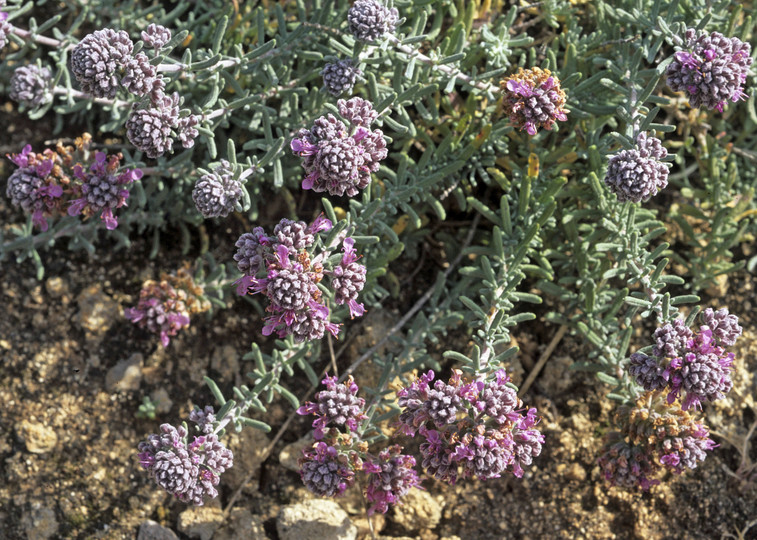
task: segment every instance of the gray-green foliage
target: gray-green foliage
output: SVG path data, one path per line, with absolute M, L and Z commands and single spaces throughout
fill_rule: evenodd
M 439 246 L 448 271 L 440 271 L 429 256 L 420 271 L 429 278 L 428 293 L 407 323 L 390 337 L 403 352 L 374 359 L 382 372 L 373 403 L 378 403 L 389 381 L 448 359 L 482 375 L 498 368 L 518 350 L 509 346 L 512 327 L 537 317 L 531 310 L 547 296 L 557 308 L 539 316 L 583 335 L 595 347 L 591 357 L 576 363 L 621 390 L 629 382 L 620 376 L 635 324 L 642 318 L 669 319 L 717 276 L 737 268 L 731 249 L 755 230 L 751 219 L 757 118 L 753 91 L 745 104 L 730 104 L 724 114 L 697 115 L 664 87 L 664 70 L 686 25 L 752 39 L 753 18 L 729 2 L 632 0 L 578 4 L 552 1 L 524 8 L 464 0 L 395 1 L 403 21 L 397 34 L 370 45 L 355 41 L 346 29 L 347 0 L 247 3 L 182 1 L 169 5 L 132 2 L 64 2 L 65 9 L 41 25 L 31 19 L 31 2 L 16 10 L 11 22 L 62 41 L 56 50 L 13 35 L 18 51 L 8 51 L 0 73 L 5 81 L 15 65 L 37 61 L 56 66 L 55 84 L 63 89 L 56 103 L 29 114 L 52 119 L 60 131 L 69 119 L 87 123 L 97 139 L 108 133 L 120 138 L 127 165 L 149 167 L 150 172 L 134 190 L 119 230 L 107 234 L 106 244 L 127 246 L 136 235 L 152 235 L 156 253 L 166 227 L 180 227 L 186 251 L 201 218 L 192 205 L 191 190 L 198 170 L 224 158 L 256 172 L 246 179 L 245 218 L 255 225 L 270 197 L 282 198 L 294 218 L 303 171 L 287 145 L 295 133 L 326 113 L 338 114 L 333 97 L 319 89 L 325 57 L 353 58 L 365 74 L 354 92 L 374 102 L 390 153 L 369 188 L 352 200 L 328 200 L 307 191 L 309 211 L 320 209 L 356 239 L 369 275 L 362 299 L 370 309 L 392 302 L 406 312 L 417 298 L 406 289 L 404 273 L 432 246 Z M 106 27 L 126 30 L 135 39 L 151 21 L 172 28 L 175 38 L 154 63 L 167 64 L 168 91 L 179 91 L 188 110 L 204 117 L 196 146 L 152 161 L 135 152 L 122 135 L 129 106 L 124 95 L 110 105 L 72 96 L 73 80 L 65 67 L 69 46 L 91 30 Z M 278 393 L 298 405 L 285 380 L 300 368 L 315 386 L 328 354 L 323 344 L 279 340 L 266 352 L 253 342 L 253 384 L 235 389 L 232 403 L 210 382 L 216 397 L 237 415 L 237 427 L 257 422 L 242 415 L 248 407 L 259 410 Z M 568 95 L 568 121 L 532 137 L 513 129 L 499 107 L 499 78 L 534 65 L 554 71 Z M 665 143 L 674 164 L 668 189 L 645 204 L 619 203 L 602 182 L 608 156 L 630 145 L 638 131 L 654 131 Z M 32 256 L 42 267 L 38 249 L 69 236 L 71 248 L 95 249 L 97 223 L 65 217 L 44 233 L 33 232 L 29 223 L 11 229 L 14 238 L 0 239 L 0 256 Z M 447 332 L 465 327 L 473 347 L 437 353 Z M 678 277 L 671 269 L 681 267 L 687 275 Z

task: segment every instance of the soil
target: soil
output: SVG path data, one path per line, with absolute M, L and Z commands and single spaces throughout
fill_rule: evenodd
M 252 430 L 229 437 L 236 466 L 222 477 L 219 499 L 198 510 L 184 505 L 156 487 L 138 465 L 136 445 L 164 422 L 176 424 L 196 405 L 214 403 L 202 379 L 207 373 L 228 393 L 232 386 L 244 383 L 251 364 L 241 358 L 253 341 L 261 342 L 259 317 L 251 306 L 241 301 L 209 318 L 200 315 L 164 349 L 155 337 L 126 322 L 122 309 L 135 305 L 142 281 L 182 265 L 184 257 L 169 246 L 154 260 L 149 260 L 150 240 L 136 240 L 129 251 L 112 252 L 101 243 L 95 256 L 68 252 L 63 244 L 42 253 L 47 273 L 42 281 L 36 280 L 31 262 L 2 261 L 0 333 L 0 453 L 0 538 L 135 538 L 141 524 L 150 519 L 174 531 L 179 538 L 199 537 L 189 523 L 208 524 L 210 535 L 225 510 L 228 524 L 216 531 L 216 538 L 277 538 L 276 519 L 282 507 L 313 497 L 303 488 L 299 476 L 279 460 L 310 428 L 308 419 L 295 417 L 269 452 L 264 452 L 293 411 L 287 401 L 274 401 L 260 418 L 274 428 L 268 436 Z M 482 482 L 462 480 L 454 487 L 425 478 L 424 489 L 403 506 L 373 520 L 374 527 L 384 536 L 430 539 L 565 538 L 672 539 L 757 538 L 757 498 L 756 479 L 744 473 L 757 457 L 746 435 L 757 418 L 754 400 L 757 365 L 757 337 L 754 332 L 754 277 L 744 271 L 730 276 L 728 294 L 712 306 L 728 305 L 746 330 L 736 347 L 734 387 L 727 400 L 704 408 L 718 446 L 697 470 L 665 481 L 648 493 L 632 493 L 606 486 L 596 464 L 612 406 L 605 396 L 607 388 L 588 375 L 568 369 L 573 360 L 587 354 L 587 346 L 569 335 L 564 338 L 523 400 L 539 409 L 547 444 L 522 480 L 511 477 Z M 520 383 L 559 328 L 537 323 L 519 326 L 515 338 L 523 352 L 510 369 Z M 378 312 L 347 327 L 348 335 L 369 344 L 380 332 L 382 318 L 393 320 L 408 306 L 398 305 L 398 311 Z M 359 491 L 337 500 L 361 529 L 360 537 L 369 538 Z M 209 231 L 218 260 L 231 257 L 234 236 L 221 229 Z M 159 403 L 156 419 L 139 418 L 136 413 L 144 395 Z M 19 223 L 24 218 L 0 196 L 0 223 Z M 307 380 L 298 375 L 289 386 L 301 397 L 308 389 Z M 251 516 L 259 532 L 255 533 L 240 515 Z

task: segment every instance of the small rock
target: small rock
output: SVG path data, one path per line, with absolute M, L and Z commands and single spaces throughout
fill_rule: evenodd
M 105 378 L 106 388 L 109 392 L 120 391 L 134 391 L 138 389 L 140 385 L 142 377 L 143 357 L 141 353 L 134 353 L 127 359 L 121 361 L 108 371 Z
M 68 286 L 66 285 L 61 277 L 52 277 L 47 280 L 45 284 L 45 288 L 49 296 L 53 298 L 59 298 L 64 295 L 68 293 Z
M 400 525 L 405 529 L 409 531 L 413 531 L 421 529 L 433 529 L 439 522 L 441 518 L 441 507 L 437 501 L 426 491 L 413 488 L 401 499 L 400 503 L 394 507 L 394 522 Z
M 25 420 L 21 420 L 15 427 L 17 435 L 25 444 L 28 451 L 37 454 L 43 454 L 49 452 L 54 449 L 58 441 L 58 437 L 53 429 L 41 423 Z
M 586 472 L 584 468 L 579 464 L 575 462 L 568 466 L 566 473 L 566 477 L 570 480 L 574 481 L 583 482 L 586 478 Z
M 217 371 L 221 376 L 221 380 L 233 381 L 235 376 L 239 371 L 238 353 L 234 347 L 230 345 L 225 345 L 215 349 L 212 355 L 211 362 L 211 368 Z
M 190 508 L 182 512 L 179 516 L 177 524 L 177 529 L 182 533 L 192 538 L 198 538 L 201 540 L 210 540 L 217 528 L 223 524 L 223 513 L 217 502 L 215 501 L 216 506 L 209 505 Z
M 250 511 L 245 508 L 234 508 L 226 523 L 213 535 L 213 540 L 269 540 L 264 529 L 263 522 L 260 517 L 253 515 Z
M 153 520 L 145 520 L 140 526 L 138 533 L 137 540 L 178 540 L 178 536 L 170 529 L 161 525 Z
M 269 438 L 261 431 L 252 428 L 244 430 L 240 433 L 233 432 L 228 435 L 227 447 L 234 453 L 234 466 L 223 475 L 223 482 L 233 490 L 238 489 L 247 478 L 258 478 L 260 467 L 264 458 L 263 453 L 270 443 Z M 257 490 L 257 482 L 250 486 Z
M 300 468 L 298 462 L 304 450 L 310 447 L 313 443 L 312 433 L 309 434 L 295 442 L 284 447 L 279 454 L 279 460 L 282 466 L 291 471 L 299 473 Z
M 320 499 L 315 499 L 300 503 L 286 506 L 282 508 L 277 518 L 277 531 L 281 540 L 325 539 L 342 540 L 354 540 L 357 535 L 357 528 L 351 521 L 345 511 L 340 508 L 338 504 L 330 500 Z
M 173 401 L 170 398 L 168 392 L 163 388 L 159 388 L 151 393 L 151 399 L 155 406 L 156 412 L 162 414 L 169 413 L 173 405 Z
M 21 522 L 26 533 L 27 540 L 46 540 L 56 534 L 58 529 L 58 523 L 56 519 L 54 510 L 38 502 L 34 502 L 30 511 L 25 513 L 21 518 Z
M 88 341 L 99 341 L 120 315 L 119 304 L 106 294 L 102 292 L 100 285 L 92 285 L 81 292 L 76 298 L 79 310 L 74 319 L 79 325 L 85 329 Z

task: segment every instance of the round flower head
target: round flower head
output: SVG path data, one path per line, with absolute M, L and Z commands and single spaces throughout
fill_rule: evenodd
M 171 150 L 175 137 L 179 137 L 185 149 L 193 146 L 193 138 L 197 136 L 197 131 L 192 127 L 198 122 L 194 114 L 184 118 L 179 118 L 179 110 L 180 98 L 178 92 L 169 96 L 161 95 L 161 97 L 145 108 L 135 105 L 126 123 L 127 136 L 130 142 L 138 149 L 144 152 L 151 158 L 156 158 Z
M 192 193 L 193 200 L 198 211 L 206 218 L 225 217 L 234 211 L 236 204 L 242 197 L 242 188 L 239 181 L 234 179 L 233 169 L 228 161 L 222 160 L 221 165 L 214 168 L 212 173 L 203 175 L 196 183 Z
M 529 135 L 535 135 L 540 127 L 551 130 L 557 120 L 562 121 L 567 121 L 567 112 L 564 108 L 566 97 L 565 92 L 561 89 L 559 79 L 549 71 L 536 67 L 526 70 L 520 67 L 518 73 L 505 79 L 500 83 L 503 93 L 503 108 L 513 126 L 521 130 L 525 129 Z
M 72 70 L 83 91 L 99 98 L 114 98 L 121 80 L 119 75 L 131 58 L 133 47 L 133 43 L 125 31 L 115 31 L 111 29 L 102 29 L 85 36 L 74 48 L 71 55 L 71 64 Z
M 685 49 L 674 54 L 674 58 L 667 68 L 667 83 L 673 91 L 684 91 L 692 107 L 703 107 L 721 112 L 728 100 L 735 102 L 748 97 L 742 90 L 752 63 L 750 44 L 743 42 L 737 38 L 727 38 L 716 31 L 708 35 L 704 30 L 697 33 L 695 29 L 687 29 Z
M 416 460 L 411 456 L 401 454 L 401 448 L 397 444 L 380 452 L 378 459 L 366 466 L 366 472 L 370 473 L 366 495 L 366 499 L 373 504 L 368 509 L 369 516 L 377 511 L 383 513 L 387 512 L 389 505 L 397 504 L 402 497 L 408 493 L 411 488 L 420 485 L 420 481 L 416 472 L 413 468 Z
M 147 46 L 152 47 L 157 51 L 167 44 L 171 38 L 171 31 L 164 26 L 152 23 L 145 30 L 141 32 L 141 38 Z
M 715 311 L 711 308 L 707 308 L 703 312 L 701 317 L 705 325 L 711 330 L 713 335 L 720 344 L 727 347 L 734 345 L 737 339 L 742 334 L 742 329 L 738 322 L 738 317 L 729 313 L 728 308 L 722 308 Z
M 313 244 L 315 240 L 313 233 L 309 229 L 306 223 L 301 221 L 298 222 L 284 218 L 274 227 L 273 235 L 278 243 L 285 246 L 290 249 L 297 251 L 305 249 Z
M 362 71 L 354 65 L 351 59 L 345 59 L 332 63 L 327 63 L 321 72 L 325 89 L 333 96 L 338 96 L 346 92 L 351 93 L 357 78 L 362 74 Z
M 317 442 L 312 449 L 305 451 L 299 461 L 301 478 L 307 489 L 319 496 L 332 497 L 341 495 L 346 489 L 354 484 L 355 476 L 349 465 L 345 456 L 340 456 L 335 448 L 323 442 Z
M 35 65 L 21 66 L 15 70 L 10 82 L 10 89 L 9 96 L 14 100 L 32 107 L 46 104 L 52 101 L 53 97 L 52 92 L 52 75 L 49 69 L 45 67 L 41 68 Z
M 693 337 L 693 332 L 685 325 L 685 321 L 681 318 L 676 318 L 672 324 L 668 323 L 654 331 L 655 345 L 653 349 L 653 354 L 658 357 L 665 357 L 672 358 L 680 355 L 687 349 L 690 341 Z
M 138 96 L 143 96 L 149 93 L 154 100 L 158 99 L 165 87 L 165 82 L 162 77 L 158 75 L 155 67 L 151 65 L 148 58 L 145 54 L 140 52 L 135 56 L 131 57 L 125 62 L 124 73 L 121 83 L 127 91 Z
M 40 154 L 33 152 L 31 145 L 26 145 L 20 154 L 14 154 L 10 159 L 20 168 L 11 174 L 7 181 L 6 193 L 12 204 L 21 208 L 26 212 L 32 214 L 32 222 L 44 232 L 49 228 L 45 215 L 52 215 L 53 211 L 59 209 L 62 203 L 63 188 L 57 182 L 56 176 L 52 173 L 55 166 L 55 158 L 46 153 Z
M 337 105 L 339 114 L 347 120 L 352 125 L 358 127 L 370 128 L 371 124 L 377 119 L 378 113 L 374 108 L 372 103 L 360 97 L 354 97 L 348 100 L 338 100 Z
M 664 369 L 659 364 L 659 359 L 656 357 L 651 357 L 642 353 L 636 352 L 631 355 L 630 359 L 629 372 L 635 379 L 637 383 L 647 391 L 651 391 L 663 389 L 667 386 L 668 382 L 664 375 Z
M 266 253 L 270 252 L 270 241 L 262 227 L 255 227 L 251 233 L 245 233 L 239 237 L 235 245 L 238 248 L 233 258 L 237 263 L 239 271 L 246 276 L 256 276 L 260 269 L 264 267 Z
M 380 38 L 386 34 L 394 32 L 399 18 L 398 12 L 396 8 L 389 9 L 382 3 L 376 0 L 356 0 L 348 12 L 347 18 L 349 30 L 356 39 L 361 41 L 372 42 Z
M 645 133 L 641 133 L 637 136 L 635 148 L 625 149 L 610 157 L 608 169 L 604 179 L 606 184 L 617 196 L 619 201 L 642 202 L 657 194 L 658 190 L 663 189 L 667 186 L 668 172 L 668 164 L 659 161 L 667 155 L 667 150 L 661 145 L 661 141 L 654 137 L 650 137 Z

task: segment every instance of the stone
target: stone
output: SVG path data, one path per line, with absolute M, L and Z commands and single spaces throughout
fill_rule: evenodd
M 304 450 L 309 448 L 313 443 L 312 433 L 310 433 L 297 441 L 296 441 L 285 446 L 281 451 L 279 455 L 279 460 L 282 466 L 291 471 L 299 473 L 299 466 L 298 461 L 302 455 Z
M 269 540 L 269 538 L 265 533 L 263 522 L 261 518 L 252 514 L 247 508 L 234 508 L 225 524 L 214 533 L 213 540 Z
M 223 475 L 223 483 L 232 490 L 238 489 L 246 479 L 259 478 L 259 470 L 265 457 L 263 453 L 270 443 L 270 439 L 260 430 L 249 428 L 237 433 L 232 430 L 227 436 L 227 446 L 234 454 L 234 466 Z M 257 482 L 250 484 L 256 491 Z
M 177 525 L 177 529 L 182 533 L 192 538 L 198 538 L 201 540 L 210 540 L 213 536 L 215 532 L 223 523 L 223 512 L 216 500 L 213 500 L 214 505 L 209 504 L 202 506 L 189 508 L 181 513 L 178 518 Z
M 178 540 L 178 536 L 170 529 L 161 525 L 153 520 L 145 520 L 140 526 L 138 533 L 137 540 Z
M 73 320 L 85 330 L 88 341 L 99 341 L 121 315 L 118 303 L 109 296 L 102 292 L 100 285 L 95 284 L 83 290 L 76 298 L 79 310 Z
M 42 423 L 30 421 L 25 419 L 17 423 L 15 427 L 17 435 L 25 444 L 27 451 L 37 454 L 42 454 L 52 451 L 57 444 L 58 440 L 57 435 L 53 429 L 47 426 Z
M 141 383 L 144 359 L 141 353 L 134 353 L 127 359 L 121 361 L 107 372 L 105 380 L 106 388 L 108 392 L 112 392 L 116 391 L 123 392 L 134 391 L 138 389 Z
M 338 504 L 333 501 L 324 499 L 314 499 L 300 503 L 289 505 L 282 508 L 277 518 L 277 531 L 281 540 L 327 539 L 336 540 L 354 540 L 357 536 L 357 528 L 352 522 L 346 512 L 340 508 Z
M 21 518 L 21 522 L 26 534 L 27 540 L 46 540 L 56 535 L 59 526 L 53 509 L 38 502 L 32 503 L 30 511 L 24 513 Z
M 432 529 L 437 526 L 441 519 L 442 511 L 440 504 L 426 491 L 415 488 L 413 488 L 401 499 L 400 504 L 394 506 L 394 516 L 393 521 L 408 531 L 413 531 L 425 529 Z

